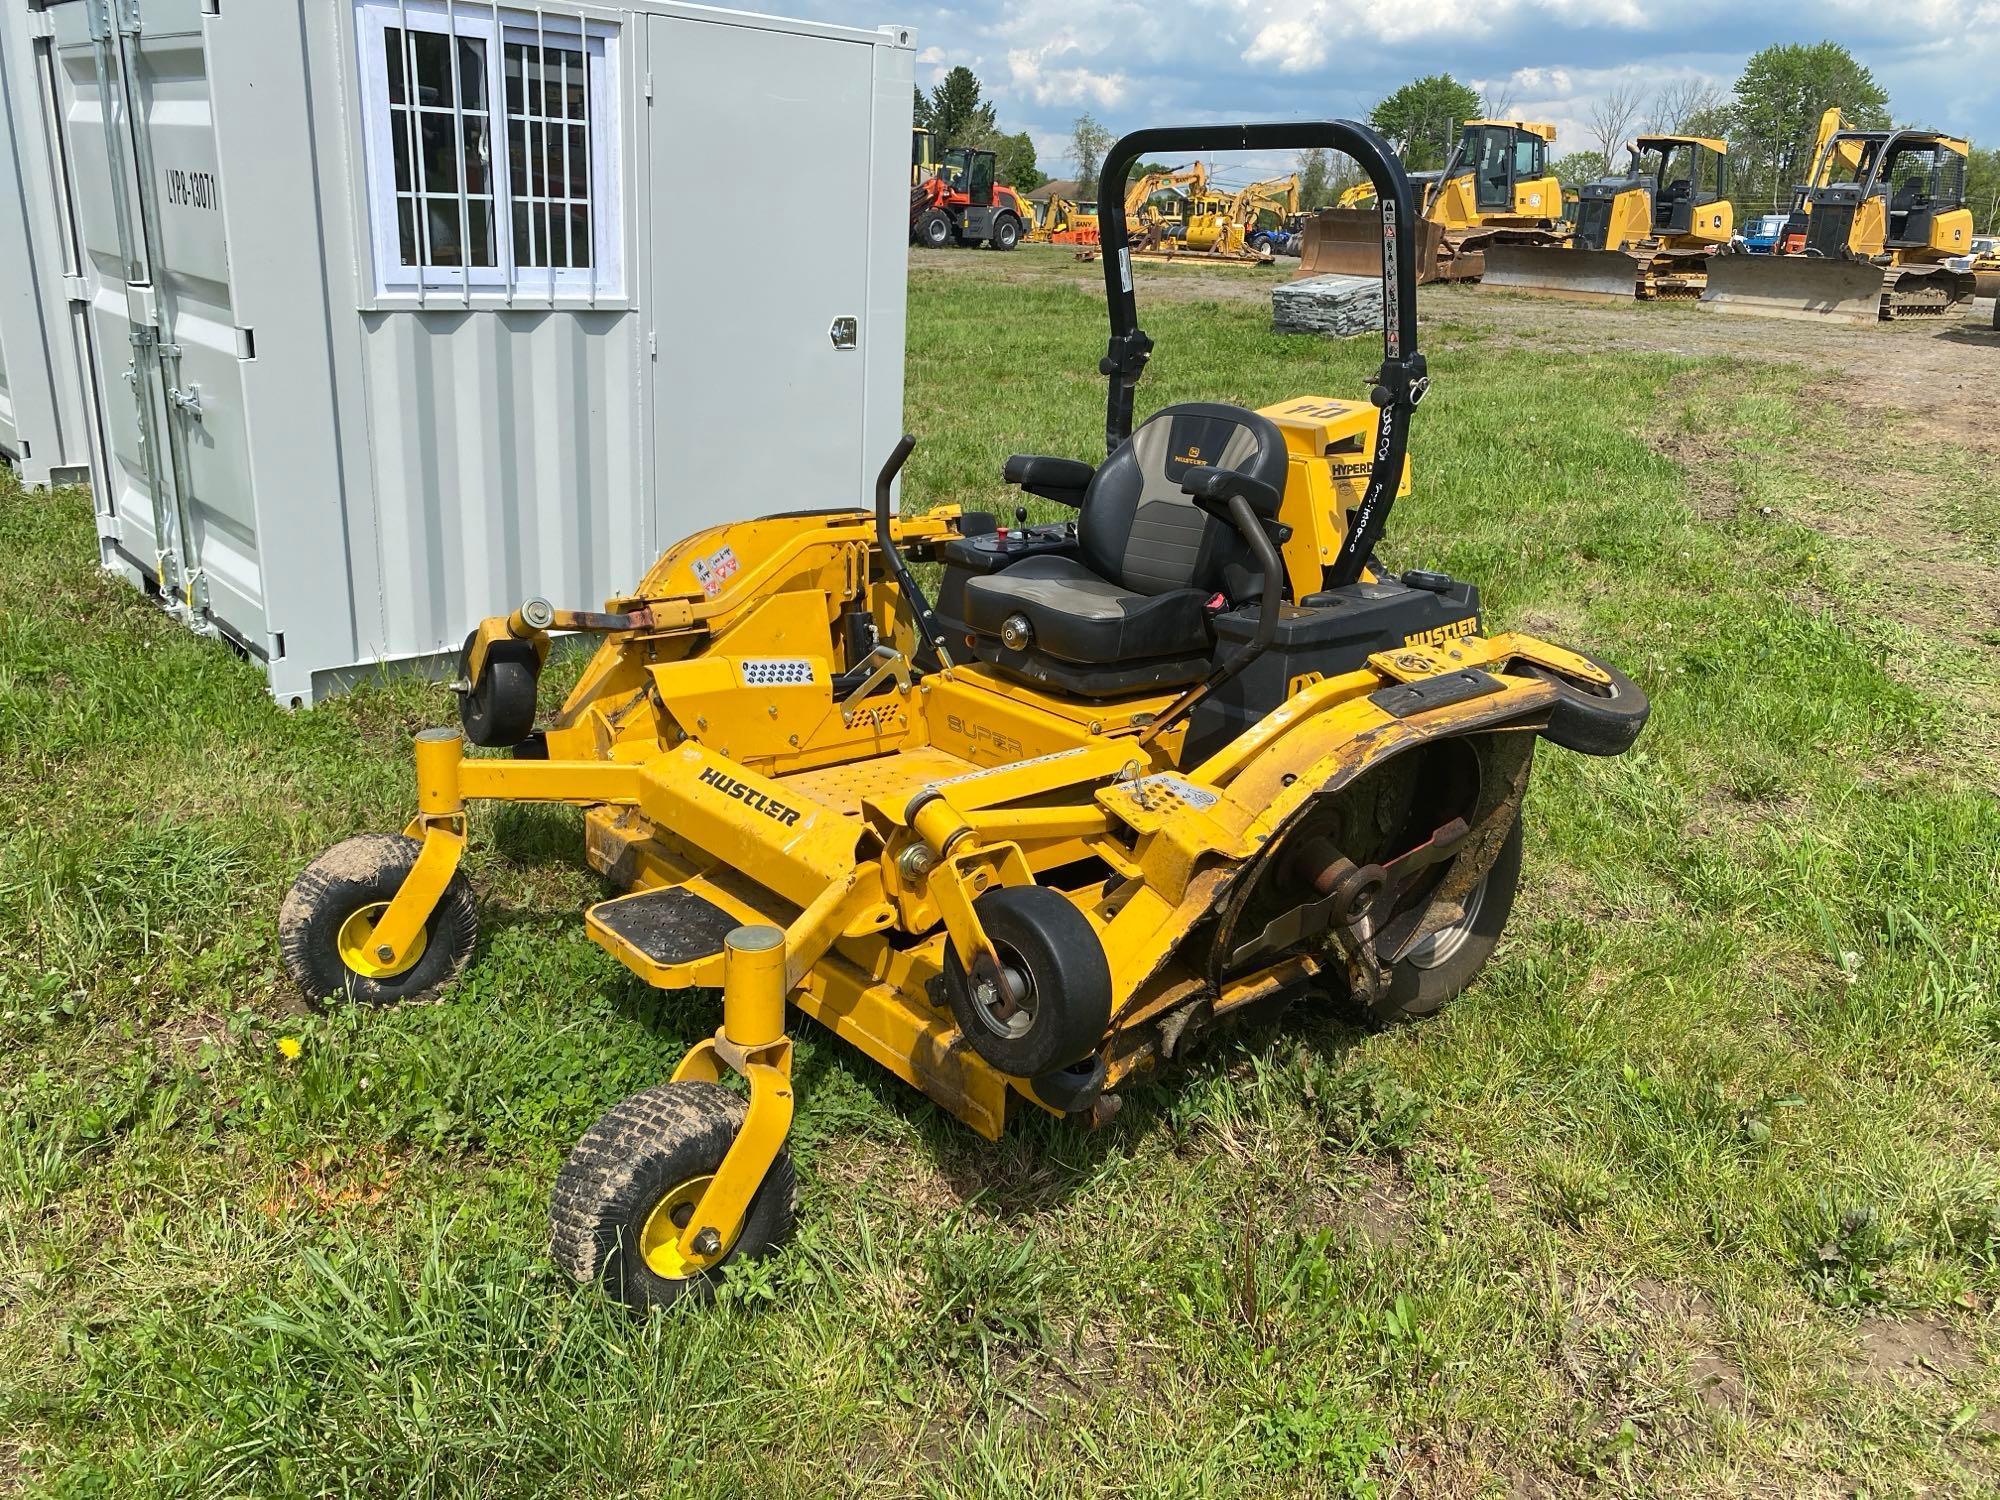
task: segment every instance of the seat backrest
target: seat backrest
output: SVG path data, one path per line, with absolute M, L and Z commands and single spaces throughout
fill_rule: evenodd
M 1288 460 L 1282 436 L 1269 419 L 1243 408 L 1211 403 L 1191 403 L 1164 407 L 1152 415 L 1098 468 L 1084 496 L 1077 527 L 1082 561 L 1094 572 L 1124 588 L 1151 596 L 1182 588 L 1223 589 L 1229 568 L 1245 563 L 1249 549 L 1233 527 L 1201 510 L 1179 486 L 1189 468 L 1207 466 L 1243 471 L 1283 494 Z

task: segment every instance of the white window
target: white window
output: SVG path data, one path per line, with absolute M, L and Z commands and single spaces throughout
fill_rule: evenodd
M 487 303 L 622 296 L 616 29 L 558 13 L 433 0 L 358 0 L 357 27 L 366 168 L 377 291 L 385 295 L 467 292 Z

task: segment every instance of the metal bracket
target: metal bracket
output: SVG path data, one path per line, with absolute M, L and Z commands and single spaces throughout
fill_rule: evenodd
M 202 420 L 203 406 L 199 384 L 191 382 L 186 388 L 172 387 L 167 390 L 168 399 L 177 408 L 197 421 Z
M 874 664 L 871 671 L 841 702 L 840 709 L 843 725 L 852 726 L 858 704 L 870 695 L 885 681 L 893 677 L 899 692 L 908 693 L 912 680 L 909 663 L 902 653 L 889 645 L 877 644 L 862 664 Z

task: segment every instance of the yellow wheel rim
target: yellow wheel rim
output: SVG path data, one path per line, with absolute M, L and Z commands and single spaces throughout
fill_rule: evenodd
M 640 1253 L 648 1268 L 656 1275 L 669 1280 L 684 1280 L 696 1276 L 718 1264 L 734 1246 L 736 1236 L 732 1235 L 717 1255 L 711 1257 L 689 1256 L 682 1253 L 679 1240 L 691 1217 L 695 1207 L 713 1179 L 712 1174 L 689 1179 L 665 1192 L 649 1213 L 640 1235 Z
M 349 971 L 370 979 L 389 979 L 407 972 L 423 957 L 427 944 L 427 929 L 419 929 L 404 962 L 397 964 L 383 963 L 376 955 L 372 934 L 389 904 L 385 901 L 371 904 L 355 911 L 342 925 L 335 939 L 339 956 Z

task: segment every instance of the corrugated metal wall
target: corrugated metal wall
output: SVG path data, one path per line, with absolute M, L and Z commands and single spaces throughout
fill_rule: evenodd
M 595 604 L 636 582 L 655 545 L 642 514 L 637 436 L 641 429 L 637 312 L 454 312 L 363 313 L 368 441 L 381 561 L 379 613 L 360 612 L 363 656 L 457 648 L 467 618 L 534 596 Z

